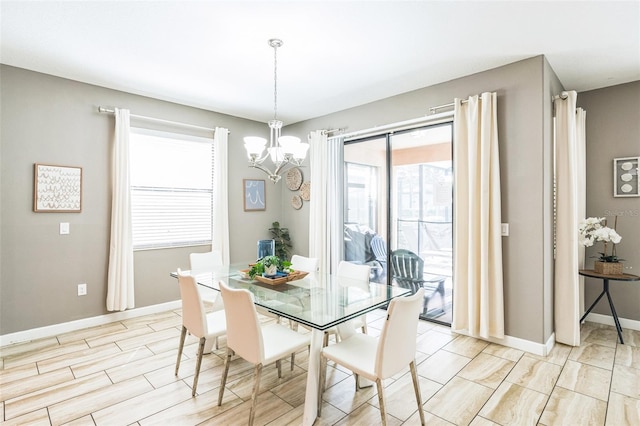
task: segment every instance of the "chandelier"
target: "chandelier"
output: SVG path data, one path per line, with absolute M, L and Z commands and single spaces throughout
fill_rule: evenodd
M 281 131 L 283 122 L 277 119 L 277 48 L 282 46 L 283 42 L 279 39 L 271 39 L 267 42 L 274 50 L 274 118 L 267 123 L 270 129 L 270 137 L 269 144 L 263 156 L 267 142 L 265 138 L 254 136 L 244 137 L 244 144 L 249 160 L 249 166 L 261 170 L 266 173 L 271 181 L 275 184 L 281 179 L 281 174 L 289 168 L 301 165 L 305 158 L 310 145 L 307 143 L 302 143 L 299 137 L 291 136 L 281 136 Z M 269 157 L 273 165 L 273 171 L 270 170 L 264 162 Z

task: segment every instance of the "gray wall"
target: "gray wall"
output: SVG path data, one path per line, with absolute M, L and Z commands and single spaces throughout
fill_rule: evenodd
M 455 98 L 463 98 L 486 91 L 495 91 L 498 95 L 498 106 L 503 222 L 510 222 L 510 236 L 503 239 L 505 306 L 505 330 L 508 335 L 543 344 L 552 333 L 549 294 L 552 282 L 551 245 L 552 194 L 551 189 L 551 134 L 549 128 L 552 115 L 550 95 L 552 90 L 562 89 L 542 55 L 502 67 L 400 95 L 296 124 L 286 128 L 288 133 L 302 135 L 312 130 L 347 127 L 347 132 L 365 129 L 427 115 L 430 107 L 450 103 Z M 300 243 L 304 234 L 307 240 L 301 243 L 308 247 L 308 213 L 306 223 L 302 218 L 304 211 L 285 210 L 283 215 Z
M 281 215 L 281 185 L 275 186 L 267 182 L 267 210 L 263 212 L 243 212 L 242 178 L 264 179 L 262 172 L 248 168 L 241 137 L 249 134 L 268 136 L 267 124 L 133 95 L 3 65 L 0 69 L 1 146 L 0 275 L 0 335 L 105 314 L 106 285 L 110 221 L 110 149 L 114 123 L 113 116 L 97 113 L 97 106 L 113 106 L 131 109 L 131 113 L 210 127 L 227 127 L 231 132 L 229 139 L 229 217 L 232 234 L 230 249 L 232 261 L 255 259 L 256 240 L 269 236 L 268 229 Z M 136 308 L 179 299 L 179 293 L 175 281 L 167 274 L 178 267 L 188 268 L 188 252 L 209 250 L 205 247 L 135 252 L 135 286 Z M 81 213 L 33 213 L 33 163 L 78 166 L 83 168 L 83 207 Z M 59 222 L 70 222 L 70 235 L 59 235 Z M 88 295 L 77 297 L 78 283 L 88 283 Z
M 578 105 L 586 109 L 587 167 L 587 217 L 607 217 L 609 225 L 613 225 L 613 216 L 618 215 L 617 231 L 623 237 L 617 248 L 617 255 L 625 259 L 624 264 L 625 272 L 640 276 L 640 197 L 613 197 L 613 158 L 640 156 L 640 81 L 625 84 L 591 91 L 581 92 L 578 97 Z M 636 282 L 623 282 L 611 281 L 610 290 L 618 315 L 622 318 L 640 320 L 640 284 Z M 587 308 L 598 295 L 602 287 L 601 280 L 585 278 L 585 304 Z M 594 259 L 590 257 L 595 255 L 604 248 L 600 242 L 595 247 L 586 249 L 586 268 L 592 268 Z M 593 312 L 610 315 L 609 305 L 602 299 Z
M 104 314 L 110 206 L 109 195 L 109 150 L 114 118 L 95 112 L 98 104 L 128 108 L 134 113 L 211 127 L 218 126 L 230 128 L 229 171 L 231 261 L 242 261 L 255 257 L 255 240 L 268 236 L 267 230 L 275 219 L 291 229 L 295 253 L 308 254 L 308 202 L 298 211 L 290 207 L 291 192 L 283 185 L 267 185 L 267 212 L 243 213 L 241 178 L 264 178 L 261 172 L 247 168 L 241 137 L 251 134 L 267 134 L 265 124 L 120 92 L 6 66 L 0 66 L 1 113 L 0 290 L 0 334 L 4 334 Z M 506 329 L 507 335 L 543 344 L 553 332 L 552 190 L 551 169 L 552 114 L 551 97 L 564 89 L 543 56 L 538 57 L 289 126 L 282 133 L 303 136 L 315 129 L 346 127 L 348 132 L 428 115 L 428 108 L 485 91 L 497 91 L 503 200 L 503 222 L 509 222 L 511 235 L 503 240 Z M 578 103 L 587 109 L 588 215 L 605 215 L 607 211 L 625 212 L 618 228 L 624 238 L 619 250 L 631 272 L 638 274 L 639 198 L 612 198 L 612 158 L 639 155 L 640 82 L 588 92 L 580 93 Z M 84 167 L 83 213 L 32 213 L 33 166 L 37 162 Z M 188 267 L 188 252 L 204 248 L 136 252 L 136 305 L 140 307 L 178 299 L 178 291 L 168 272 L 178 267 Z M 640 320 L 638 286 L 622 283 L 612 289 L 621 318 Z M 58 222 L 71 222 L 71 234 L 63 237 L 58 234 Z M 88 282 L 89 295 L 76 297 L 77 283 Z M 587 285 L 587 300 L 592 300 L 599 285 Z M 310 170 L 302 168 L 306 181 Z M 609 314 L 605 306 L 596 311 Z

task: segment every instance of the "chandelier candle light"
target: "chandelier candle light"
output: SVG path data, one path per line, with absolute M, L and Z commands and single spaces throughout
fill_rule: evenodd
M 267 141 L 264 137 L 250 136 L 244 138 L 244 144 L 249 160 L 249 166 L 261 170 L 266 173 L 271 181 L 275 184 L 281 179 L 281 175 L 285 171 L 287 166 L 292 167 L 300 166 L 305 159 L 309 144 L 301 142 L 300 138 L 293 136 L 281 136 L 281 131 L 283 122 L 277 119 L 277 48 L 283 45 L 282 39 L 271 39 L 267 42 L 274 50 L 274 119 L 268 122 L 270 130 L 270 139 L 267 152 L 263 155 Z M 267 158 L 270 158 L 275 170 L 271 171 L 264 163 Z

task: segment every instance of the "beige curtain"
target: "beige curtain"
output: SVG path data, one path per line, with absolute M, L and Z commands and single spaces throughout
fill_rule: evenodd
M 219 127 L 216 127 L 214 137 L 214 167 L 213 186 L 215 195 L 214 206 L 212 213 L 212 250 L 216 250 L 220 252 L 222 256 L 223 264 L 227 265 L 230 263 L 228 205 L 228 129 Z
M 134 300 L 134 272 L 130 187 L 129 156 L 130 122 L 130 115 L 129 110 L 115 108 L 115 128 L 112 155 L 111 173 L 112 187 L 111 229 L 106 306 L 108 311 L 122 311 L 135 307 Z
M 465 101 L 455 98 L 454 117 L 454 256 L 453 311 L 452 330 L 483 338 L 504 338 L 504 314 L 501 227 L 501 203 L 497 117 L 497 93 L 483 93 L 480 97 L 474 96 Z
M 337 270 L 337 266 L 342 257 L 343 238 L 343 225 L 342 198 L 338 195 L 343 193 L 342 185 L 343 173 L 343 140 L 339 138 L 328 138 L 325 132 L 320 130 L 309 133 L 310 150 L 310 176 L 311 186 L 310 199 L 309 256 L 318 258 L 319 271 L 325 273 Z
M 585 217 L 586 207 L 586 150 L 585 131 L 586 113 L 581 109 L 576 109 L 577 93 L 570 90 L 554 100 L 555 120 L 555 161 L 556 195 L 556 256 L 555 263 L 554 296 L 555 341 L 577 347 L 580 343 L 580 327 L 579 320 L 582 311 L 580 295 L 581 282 L 578 272 L 584 265 L 584 248 L 578 244 L 578 224 L 580 219 Z

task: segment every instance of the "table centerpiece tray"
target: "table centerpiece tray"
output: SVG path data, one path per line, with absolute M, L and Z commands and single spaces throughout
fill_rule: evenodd
M 272 277 L 256 275 L 254 279 L 260 282 L 271 285 L 278 285 L 297 280 L 304 278 L 309 273 L 301 271 L 293 271 L 289 273 L 284 273 L 280 272 L 275 276 Z

